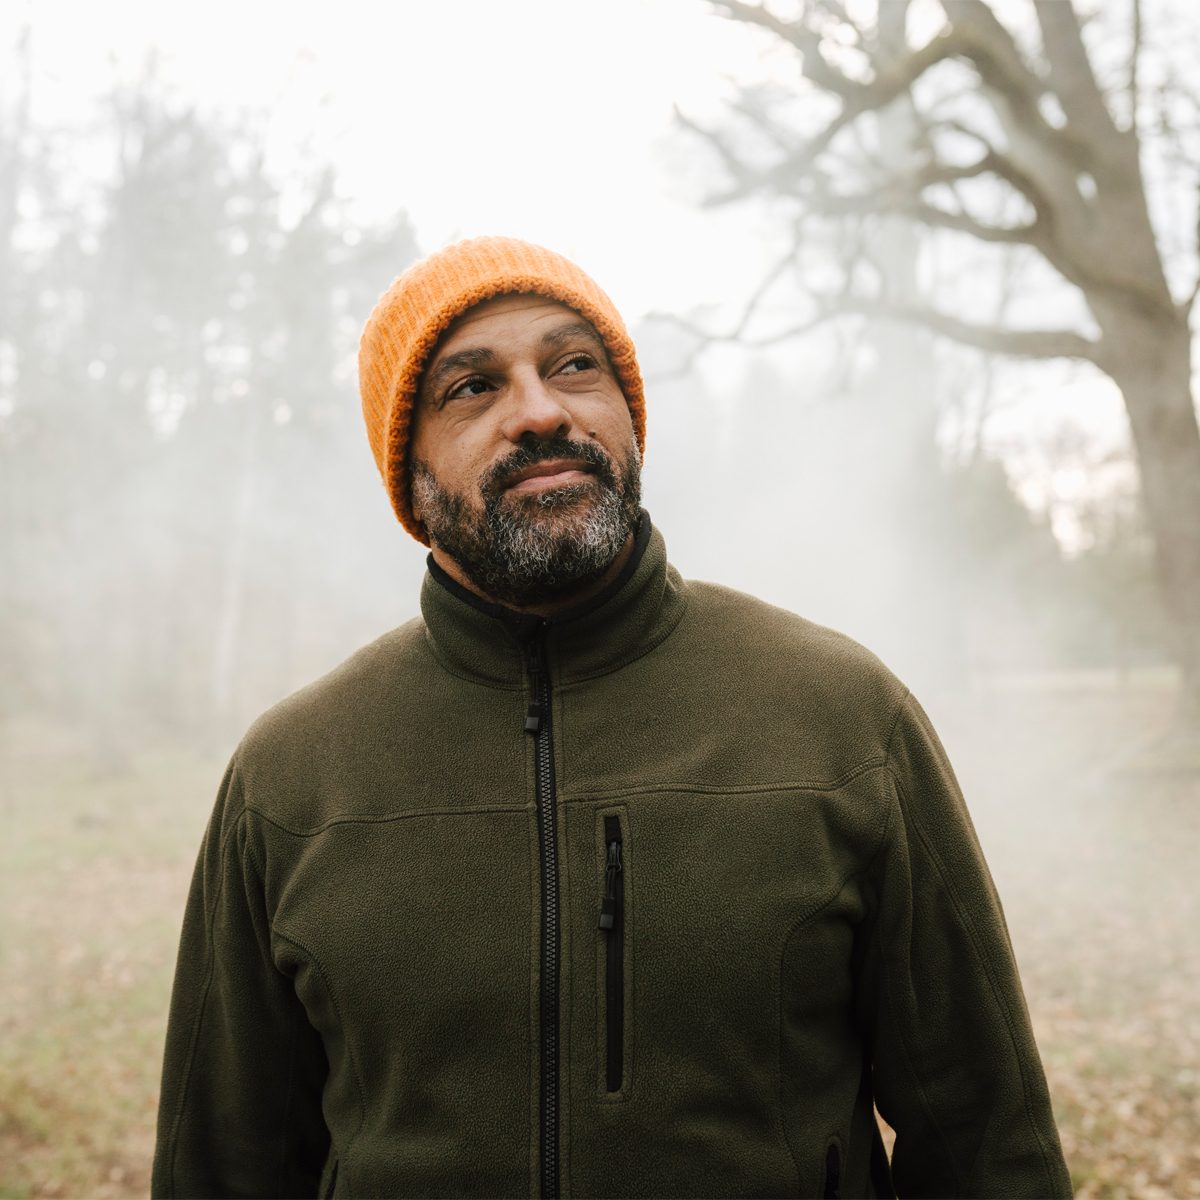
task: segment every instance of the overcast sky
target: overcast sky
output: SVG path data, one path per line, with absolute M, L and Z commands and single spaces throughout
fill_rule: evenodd
M 141 79 L 153 51 L 158 77 L 177 99 L 211 109 L 251 109 L 268 116 L 271 165 L 284 177 L 305 162 L 333 159 L 343 192 L 365 223 L 405 210 L 425 251 L 461 236 L 503 232 L 550 245 L 576 259 L 599 279 L 631 323 L 650 310 L 682 311 L 701 303 L 732 310 L 770 263 L 778 229 L 746 208 L 704 210 L 697 203 L 705 188 L 672 117 L 676 106 L 700 120 L 719 116 L 736 79 L 796 80 L 796 62 L 774 38 L 714 16 L 703 0 L 406 0 L 388 6 L 348 0 L 332 6 L 221 0 L 189 5 L 133 0 L 86 6 L 75 0 L 18 0 L 0 7 L 0 33 L 9 52 L 23 24 L 33 29 L 35 119 L 42 125 L 83 120 L 114 79 Z M 1051 369 L 1018 377 L 990 426 L 998 442 L 1026 442 L 1076 414 L 1102 440 L 1121 440 L 1126 425 L 1116 389 L 1094 373 Z M 732 384 L 745 359 L 710 354 L 704 367 L 717 389 Z M 1014 460 L 1026 497 L 1040 506 L 1046 473 Z M 1068 489 L 1086 482 L 1057 473 L 1055 486 Z M 1012 0 L 997 7 L 1013 17 Z
M 711 15 L 702 0 L 528 0 L 517 3 L 471 0 L 380 5 L 351 0 L 333 5 L 291 5 L 214 0 L 192 6 L 133 0 L 86 6 L 75 0 L 27 0 L 3 6 L 5 41 L 10 47 L 23 20 L 34 27 L 35 111 L 42 121 L 79 118 L 115 78 L 140 79 L 151 47 L 157 48 L 157 73 L 177 96 L 210 107 L 250 107 L 270 114 L 270 144 L 275 166 L 285 171 L 305 145 L 337 162 L 343 193 L 355 201 L 365 221 L 406 210 L 427 250 L 460 236 L 502 232 L 553 245 L 594 271 L 630 318 L 655 308 L 679 309 L 753 279 L 767 239 L 743 213 L 702 213 L 694 201 L 700 185 L 681 180 L 662 159 L 675 103 L 694 115 L 716 112 L 727 79 L 790 65 L 763 59 L 763 36 Z

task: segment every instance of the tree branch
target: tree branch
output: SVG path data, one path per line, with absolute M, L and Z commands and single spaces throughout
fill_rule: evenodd
M 985 157 L 993 173 L 1007 182 L 1033 205 L 1037 219 L 1027 227 L 1031 235 L 1028 240 L 1064 278 L 1085 290 L 1091 288 L 1108 291 L 1121 285 L 1103 274 L 1102 263 L 1097 257 L 1086 225 L 1081 223 L 1086 215 L 1086 203 L 1079 195 L 1073 183 L 1064 183 L 1050 193 L 1030 174 L 1013 162 L 1009 156 L 994 149 L 983 135 L 958 121 L 947 121 L 935 126 L 954 130 L 975 139 L 985 150 Z M 1073 212 L 1073 205 L 1085 205 L 1084 213 Z
M 1132 12 L 1131 48 L 1129 61 L 1127 90 L 1130 115 L 1128 129 L 1136 139 L 1139 135 L 1138 117 L 1139 97 L 1139 65 L 1143 39 L 1142 13 L 1141 0 L 1131 0 Z
M 798 151 L 784 157 L 771 167 L 764 170 L 754 170 L 741 163 L 735 177 L 737 186 L 708 196 L 704 202 L 705 207 L 714 207 L 735 202 L 764 189 L 787 192 L 794 184 L 797 177 L 802 177 L 811 170 L 815 160 L 834 137 L 858 115 L 844 108 L 820 133 L 810 140 Z M 702 130 L 696 130 L 704 136 L 714 137 Z
M 930 187 L 954 184 L 984 175 L 993 175 L 1010 183 L 1014 190 L 1031 204 L 1039 216 L 1039 221 L 1019 228 L 1036 235 L 1036 242 L 1040 244 L 1044 231 L 1040 218 L 1044 211 L 1044 200 L 1035 184 L 990 148 L 980 158 L 970 164 L 956 165 L 936 161 L 925 164 L 910 175 L 895 176 L 881 187 L 868 192 L 852 193 L 813 193 L 805 197 L 806 206 L 827 215 L 833 215 L 841 212 L 885 214 L 899 209 L 913 215 L 919 210 L 921 194 Z M 933 208 L 930 224 L 945 224 L 940 218 L 945 211 Z
M 741 159 L 731 148 L 719 132 L 702 127 L 683 113 L 679 106 L 674 105 L 674 116 L 680 125 L 708 142 L 720 158 L 726 169 L 733 178 L 739 180 L 748 180 L 753 174 L 752 168 Z M 707 206 L 714 202 L 710 196 L 703 203 Z
M 738 321 L 726 340 L 737 340 L 741 336 L 764 297 L 775 283 L 795 260 L 800 248 L 800 230 L 797 226 L 791 245 L 786 253 L 764 277 L 749 298 Z
M 803 321 L 770 334 L 754 338 L 745 338 L 739 328 L 722 333 L 716 333 L 674 313 L 650 313 L 646 319 L 670 322 L 695 336 L 700 344 L 696 354 L 706 345 L 723 342 L 735 342 L 746 347 L 764 347 L 804 335 L 838 317 L 855 315 L 878 320 L 893 320 L 917 325 L 949 339 L 990 353 L 1041 360 L 1071 358 L 1102 366 L 1103 344 L 1091 340 L 1070 329 L 1044 330 L 1027 330 L 985 325 L 966 321 L 930 307 L 897 303 L 878 298 L 842 295 L 818 297 L 816 314 Z
M 911 176 L 894 178 L 880 188 L 862 193 L 823 193 L 814 190 L 804 198 L 806 209 L 824 216 L 902 214 L 929 226 L 961 232 L 988 243 L 1031 246 L 1057 265 L 1062 252 L 1052 242 L 1052 223 L 1039 203 L 1040 194 L 1034 185 L 990 150 L 973 163 L 957 166 L 937 162 L 926 164 Z M 951 211 L 922 199 L 922 193 L 931 186 L 949 185 L 986 174 L 1017 178 L 1025 186 L 1013 185 L 1025 199 L 1034 194 L 1035 219 L 1020 225 L 992 225 L 978 219 L 965 210 Z
M 978 163 L 986 172 L 990 172 L 1006 182 L 1026 198 L 1039 214 L 1048 217 L 1052 211 L 1052 205 L 1046 193 L 1032 175 L 1022 169 L 1006 154 L 995 148 L 987 138 L 976 130 L 958 120 L 949 120 L 938 122 L 929 122 L 926 127 L 930 130 L 945 129 L 960 133 L 973 139 L 983 148 L 983 154 Z
M 843 297 L 832 302 L 834 309 L 874 318 L 896 320 L 919 325 L 952 340 L 989 352 L 1035 359 L 1076 358 L 1099 365 L 1102 355 L 1102 345 L 1068 329 L 1046 330 L 1026 330 L 976 324 L 926 306 L 900 304 L 869 297 Z
M 652 312 L 647 315 L 646 320 L 665 322 L 675 325 L 696 338 L 698 343 L 682 360 L 674 370 L 663 374 L 659 378 L 685 377 L 705 345 L 717 342 L 738 342 L 744 345 L 759 345 L 768 343 L 744 338 L 744 331 L 766 294 L 795 260 L 800 248 L 802 226 L 798 223 L 788 250 L 765 275 L 746 302 L 740 315 L 731 329 L 721 334 L 714 333 L 675 313 Z M 781 340 L 776 337 L 768 340 Z
M 1026 62 L 1011 34 L 982 0 L 943 0 L 942 5 L 956 33 L 968 43 L 962 56 L 972 63 L 983 82 L 1010 105 L 1023 130 L 1052 156 L 1065 158 L 1078 170 L 1090 170 L 1093 158 L 1088 147 L 1069 126 L 1061 129 L 1050 125 L 1042 113 L 1038 103 L 1047 89 Z
M 739 0 L 710 0 L 713 6 L 728 18 L 768 30 L 792 46 L 801 56 L 803 75 L 818 86 L 849 101 L 853 99 L 856 91 L 861 86 L 830 65 L 821 52 L 819 36 L 800 21 L 788 22 L 776 16 L 764 7 Z
M 1185 321 L 1190 320 L 1190 316 L 1198 297 L 1200 297 L 1200 277 L 1198 277 L 1190 292 L 1187 297 L 1177 305 L 1177 309 Z
M 943 0 L 952 23 L 894 65 L 877 64 L 874 78 L 866 84 L 851 79 L 831 65 L 820 53 L 818 34 L 800 22 L 786 22 L 760 6 L 740 0 L 710 0 L 723 15 L 768 29 L 798 50 L 805 78 L 843 101 L 840 111 L 823 128 L 769 168 L 750 170 L 738 161 L 733 187 L 709 197 L 706 203 L 713 206 L 737 201 L 761 189 L 792 190 L 839 133 L 866 112 L 881 109 L 908 91 L 914 83 L 939 62 L 960 57 L 973 65 L 981 80 L 1012 106 L 1026 132 L 1054 158 L 1066 158 L 1080 170 L 1089 169 L 1093 158 L 1072 131 L 1053 128 L 1037 106 L 1044 87 L 1023 59 L 1013 39 L 982 0 Z M 996 172 L 1020 189 L 1044 214 L 1046 198 L 1034 186 L 1031 178 L 997 155 Z M 717 146 L 727 163 L 732 157 L 727 147 Z
M 1037 109 L 1038 102 L 1045 90 L 1043 83 L 1026 61 L 1010 32 L 999 20 L 991 8 L 981 0 L 944 0 L 942 6 L 953 28 L 961 35 L 969 37 L 972 50 L 989 64 L 993 82 L 1005 93 L 1020 99 L 1023 108 Z
M 770 118 L 764 108 L 754 105 L 745 95 L 738 95 L 727 101 L 733 109 L 744 117 L 768 139 L 780 154 L 787 154 L 791 152 L 793 144 L 785 134 Z
M 1123 284 L 1106 276 L 1103 263 L 1093 257 L 1090 242 L 1079 239 L 1084 230 L 1074 227 L 1059 211 L 1059 201 L 1051 201 L 1035 179 L 1003 154 L 993 149 L 982 135 L 964 126 L 957 126 L 985 146 L 984 154 L 975 162 L 959 166 L 936 162 L 923 166 L 913 179 L 896 178 L 880 189 L 862 194 L 832 194 L 821 190 L 820 182 L 798 197 L 809 210 L 827 216 L 900 212 L 931 226 L 963 232 L 993 244 L 1026 244 L 1037 250 L 1064 278 L 1085 290 L 1119 290 Z M 964 213 L 954 213 L 917 199 L 921 190 L 939 183 L 949 183 L 988 173 L 1006 181 L 1030 202 L 1036 215 L 1033 221 L 1017 226 L 991 226 Z M 680 114 L 680 122 L 710 141 L 737 182 L 733 188 L 706 197 L 705 206 L 719 206 L 768 188 L 795 195 L 795 184 L 786 177 L 799 167 L 800 155 L 794 155 L 764 171 L 753 169 L 738 157 L 719 134 L 701 128 Z M 849 124 L 850 114 L 844 108 L 840 118 Z M 815 178 L 811 163 L 806 169 L 811 181 Z
M 981 241 L 995 244 L 1026 245 L 1042 251 L 1045 241 L 1043 223 L 1039 220 L 1016 226 L 990 225 L 980 221 L 964 212 L 952 212 L 928 203 L 918 202 L 903 211 L 922 223 L 932 227 L 942 228 L 967 234 Z
M 1078 16 L 1072 4 L 1056 0 L 1034 0 L 1052 85 L 1070 125 L 1086 133 L 1088 142 L 1093 149 L 1103 146 L 1106 140 L 1117 130 L 1094 75 L 1084 46 Z
M 749 338 L 736 331 L 716 332 L 706 329 L 687 318 L 669 312 L 652 312 L 647 314 L 645 319 L 663 321 L 677 326 L 697 338 L 701 345 L 734 342 L 741 346 L 755 348 L 768 346 L 801 336 L 842 314 L 836 307 L 820 311 L 807 320 L 772 333 Z M 689 363 L 694 360 L 694 355 L 689 357 Z
M 941 33 L 892 70 L 880 71 L 870 84 L 859 84 L 840 75 L 841 85 L 832 87 L 808 74 L 807 59 L 804 68 L 806 77 L 843 98 L 843 106 L 837 115 L 796 150 L 765 170 L 739 172 L 737 186 L 709 198 L 706 203 L 713 206 L 737 201 L 762 188 L 785 190 L 810 170 L 814 162 L 840 132 L 865 113 L 883 107 L 905 93 L 918 78 L 935 63 L 954 57 L 961 48 L 951 33 Z M 734 0 L 718 0 L 723 7 L 748 8 L 753 12 L 763 11 Z

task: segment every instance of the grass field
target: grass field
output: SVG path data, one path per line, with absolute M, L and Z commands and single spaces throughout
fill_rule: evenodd
M 146 1193 L 167 1001 L 183 899 L 221 765 L 172 754 L 147 754 L 119 775 L 101 776 L 43 730 L 7 730 L 2 815 L 8 832 L 0 852 L 0 910 L 4 922 L 0 954 L 0 1195 L 115 1197 Z
M 1154 676 L 1127 687 L 1092 678 L 1080 686 L 1022 687 L 992 692 L 939 722 L 954 754 L 1006 911 L 1065 1149 L 1079 1197 L 1200 1198 L 1200 938 L 1200 890 L 1196 869 L 1200 838 L 1200 730 L 1183 737 L 1173 719 L 1175 690 Z
M 1153 677 L 1130 681 L 1070 678 L 1015 681 L 935 706 L 933 715 L 956 763 L 1006 908 L 1069 1162 L 1080 1197 L 1200 1197 L 1200 890 L 1200 772 L 1177 743 L 1157 744 L 1156 734 L 1168 726 L 1174 695 L 1168 682 Z M 63 733 L 32 726 L 0 729 L 0 921 L 0 1195 L 11 1197 L 117 1197 L 147 1194 L 165 1014 L 183 899 L 203 828 L 224 763 L 175 752 L 147 752 L 118 772 L 99 773 Z

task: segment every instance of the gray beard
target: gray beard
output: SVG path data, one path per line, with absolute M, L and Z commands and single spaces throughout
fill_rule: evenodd
M 422 461 L 414 459 L 411 466 L 412 494 L 431 542 L 453 559 L 479 591 L 500 603 L 517 608 L 566 597 L 596 581 L 614 561 L 636 524 L 640 508 L 640 454 L 632 443 L 618 480 L 610 458 L 595 445 L 558 440 L 524 445 L 503 463 L 494 468 L 482 485 L 483 509 L 468 502 L 467 497 L 445 490 Z M 582 458 L 594 467 L 587 480 L 530 494 L 508 493 L 495 482 L 536 461 L 559 458 Z

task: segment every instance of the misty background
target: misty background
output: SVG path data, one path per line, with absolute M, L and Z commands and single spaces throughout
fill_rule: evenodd
M 644 501 L 684 576 L 721 581 L 848 632 L 879 654 L 929 708 L 955 763 L 1003 899 L 1079 1196 L 1200 1196 L 1200 968 L 1194 864 L 1200 845 L 1200 472 L 1192 361 L 1200 163 L 1199 18 L 1184 0 L 709 3 L 698 0 L 467 3 L 279 19 L 220 5 L 203 20 L 127 2 L 97 19 L 67 4 L 16 7 L 0 25 L 0 810 L 0 1195 L 128 1195 L 146 1190 L 168 990 L 186 885 L 223 765 L 250 719 L 415 612 L 426 552 L 396 525 L 365 441 L 354 374 L 358 333 L 376 298 L 408 263 L 459 236 L 504 232 L 550 245 L 581 262 L 616 299 L 637 342 L 648 390 Z

